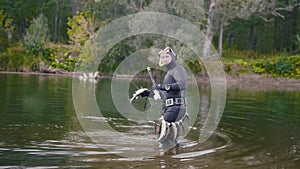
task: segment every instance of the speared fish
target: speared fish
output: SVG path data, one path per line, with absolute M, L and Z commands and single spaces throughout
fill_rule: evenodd
M 134 100 L 138 99 L 140 95 L 144 92 L 148 90 L 147 88 L 143 88 L 136 90 L 132 97 L 131 99 L 130 97 L 130 105 Z

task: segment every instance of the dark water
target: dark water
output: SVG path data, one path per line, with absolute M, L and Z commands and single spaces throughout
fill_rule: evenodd
M 205 86 L 200 86 L 201 103 L 200 114 L 186 138 L 185 144 L 157 156 L 146 158 L 131 158 L 122 156 L 115 152 L 111 152 L 95 143 L 82 128 L 75 111 L 72 96 L 72 77 L 66 77 L 0 74 L 0 160 L 0 168 L 20 167 L 37 168 L 300 168 L 300 91 L 278 91 L 274 90 L 264 91 L 253 91 L 235 88 L 228 89 L 227 101 L 224 113 L 217 129 L 210 139 L 201 144 L 197 144 L 197 140 L 201 127 L 202 119 L 207 111 L 211 91 Z M 97 99 L 106 115 L 102 120 L 92 116 L 84 117 L 95 122 L 104 121 L 108 123 L 120 132 L 132 132 L 138 135 L 149 135 L 153 129 L 153 123 L 148 121 L 142 124 L 121 117 L 111 102 L 112 97 L 100 95 Z M 101 79 L 95 87 L 97 92 L 110 91 L 110 79 Z M 125 139 L 120 135 L 116 141 L 122 143 Z M 128 149 L 133 148 L 128 145 Z

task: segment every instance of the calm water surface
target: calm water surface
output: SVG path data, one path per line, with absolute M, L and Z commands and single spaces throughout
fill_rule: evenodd
M 185 146 L 175 148 L 163 154 L 148 158 L 127 158 L 105 150 L 93 142 L 82 129 L 75 112 L 72 97 L 72 77 L 67 77 L 0 74 L 0 168 L 20 167 L 37 168 L 296 168 L 300 168 L 300 91 L 278 91 L 274 90 L 264 91 L 252 91 L 235 88 L 228 89 L 226 106 L 220 123 L 216 131 L 209 140 L 201 144 L 196 143 L 203 120 L 208 109 L 210 93 L 209 88 L 201 85 L 199 89 L 201 97 L 200 101 L 201 108 L 196 122 L 187 137 Z M 153 130 L 153 123 L 138 124 L 120 117 L 112 103 L 112 98 L 107 95 L 96 98 L 103 106 L 106 116 L 105 121 L 122 132 L 130 128 L 132 132 L 143 134 Z M 101 79 L 95 87 L 97 92 L 110 91 L 110 79 Z M 100 120 L 95 117 L 85 117 L 94 121 Z M 122 143 L 122 138 L 116 138 L 118 142 Z

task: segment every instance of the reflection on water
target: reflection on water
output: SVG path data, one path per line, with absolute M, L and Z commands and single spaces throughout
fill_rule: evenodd
M 72 79 L 68 77 L 10 75 L 0 74 L 0 90 L 1 94 L 0 103 L 0 169 L 15 166 L 20 166 L 50 168 L 70 168 L 74 167 L 85 168 L 244 168 L 300 168 L 300 101 L 300 91 L 251 91 L 239 89 L 229 89 L 224 113 L 217 130 L 208 141 L 202 144 L 196 143 L 209 106 L 210 90 L 200 85 L 200 112 L 198 117 L 194 117 L 196 121 L 186 138 L 176 147 L 165 153 L 150 158 L 126 157 L 121 154 L 125 151 L 136 148 L 125 144 L 122 150 L 108 151 L 103 147 L 111 147 L 114 143 L 105 145 L 95 144 L 88 135 L 98 135 L 109 134 L 102 131 L 83 132 L 75 112 L 72 99 Z M 129 119 L 124 119 L 116 110 L 109 96 L 102 98 L 97 98 L 105 117 L 100 118 L 96 116 L 82 116 L 93 123 L 107 123 L 115 129 L 122 133 L 126 132 L 132 135 L 152 137 L 153 121 L 136 122 Z M 110 80 L 104 79 L 97 84 L 97 91 L 110 90 Z M 117 135 L 113 141 L 121 143 L 125 139 Z M 143 141 L 148 140 L 146 137 Z

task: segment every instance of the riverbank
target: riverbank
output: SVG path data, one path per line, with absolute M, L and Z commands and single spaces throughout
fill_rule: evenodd
M 279 77 L 275 78 L 268 75 L 247 74 L 239 75 L 240 76 L 226 74 L 226 83 L 228 88 L 239 88 L 251 90 L 300 90 L 300 79 L 289 78 L 285 78 Z M 60 76 L 64 77 L 80 76 L 81 74 L 82 73 L 77 73 L 69 72 L 62 74 L 40 73 L 42 72 L 16 72 L 0 71 L 0 74 L 10 74 L 29 75 L 50 76 Z M 197 76 L 196 79 L 200 84 L 208 85 L 210 84 L 209 77 L 205 76 L 201 75 L 203 76 Z M 113 76 L 98 76 L 98 78 L 110 78 Z M 124 76 L 120 76 L 120 78 L 129 78 Z
M 254 91 L 261 90 L 267 91 L 272 90 L 290 90 L 288 91 L 296 90 L 300 90 L 300 79 L 288 78 L 281 78 L 283 77 L 275 78 L 268 75 L 247 74 L 239 75 L 240 76 L 226 74 L 226 82 L 227 88 L 236 88 L 250 90 L 256 90 Z M 196 78 L 199 84 L 210 85 L 209 77 L 205 76 L 199 76 Z
M 274 78 L 267 75 L 247 74 L 246 74 L 238 76 L 226 75 L 227 84 L 228 88 L 243 88 L 249 90 L 300 90 L 300 79 L 288 78 L 281 78 L 283 77 Z

